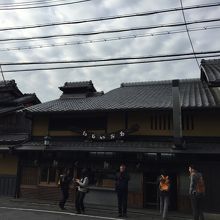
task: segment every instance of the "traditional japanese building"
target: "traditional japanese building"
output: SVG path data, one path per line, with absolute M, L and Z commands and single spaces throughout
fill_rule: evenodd
M 63 93 L 58 99 L 26 108 L 24 111 L 27 117 L 32 120 L 32 132 L 30 141 L 17 148 L 16 152 L 19 156 L 21 164 L 20 183 L 20 196 L 26 198 L 33 198 L 59 200 L 59 190 L 57 186 L 58 176 L 61 170 L 65 167 L 71 168 L 75 177 L 82 167 L 90 168 L 90 192 L 87 196 L 86 202 L 90 204 L 108 205 L 115 206 L 116 200 L 114 189 L 114 179 L 115 173 L 121 163 L 125 163 L 132 179 L 129 184 L 129 207 L 157 208 L 158 204 L 157 189 L 157 180 L 161 167 L 169 172 L 172 181 L 171 194 L 171 209 L 185 212 L 190 210 L 190 206 L 188 193 L 189 183 L 188 164 L 193 163 L 199 166 L 204 175 L 207 191 L 205 209 L 209 212 L 220 212 L 219 200 L 220 196 L 220 179 L 218 172 L 220 164 L 220 60 L 202 60 L 201 65 L 201 78 L 192 79 L 128 83 L 122 83 L 120 87 L 105 93 L 96 91 L 92 82 L 67 82 L 60 89 Z M 74 188 L 70 197 L 74 198 Z
M 18 161 L 17 155 L 13 154 L 13 149 L 28 140 L 30 134 L 31 128 L 31 121 L 25 117 L 23 112 L 16 112 L 26 107 L 30 106 L 41 103 L 35 94 L 23 94 L 18 88 L 14 80 L 9 81 L 0 81 L 0 195 L 15 196 L 16 186 L 17 183 Z

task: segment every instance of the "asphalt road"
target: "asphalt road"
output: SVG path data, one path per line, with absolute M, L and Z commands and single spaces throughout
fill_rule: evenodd
M 0 220 L 71 220 L 115 220 L 123 219 L 117 217 L 117 209 L 109 209 L 102 207 L 87 207 L 85 215 L 79 215 L 75 213 L 75 210 L 72 204 L 66 204 L 67 210 L 64 211 L 60 210 L 57 204 L 43 203 L 35 203 L 32 201 L 24 201 L 17 199 L 13 199 L 13 200 L 0 197 Z M 128 210 L 128 220 L 161 220 L 160 214 L 156 211 L 149 211 L 151 210 L 140 212 L 140 210 Z M 169 220 L 190 220 L 189 216 L 179 215 L 174 214 L 176 213 L 170 213 Z
M 75 214 L 72 210 L 62 211 L 46 209 L 42 209 L 19 207 L 7 207 L 1 206 L 0 209 L 0 220 L 71 220 L 119 220 L 124 218 L 118 218 L 116 213 L 105 213 L 94 211 L 83 215 Z M 129 215 L 129 219 L 134 220 L 138 219 L 139 220 L 157 220 L 159 219 L 152 216 L 139 215 L 135 214 L 137 215 Z
M 0 207 L 0 220 L 71 220 L 87 220 L 91 219 L 91 220 L 95 219 L 100 220 L 114 220 L 119 219 L 119 218 L 97 215 L 78 215 L 72 212 L 65 211 L 65 212 L 60 211 L 56 211 L 39 209 L 26 208 L 6 207 Z

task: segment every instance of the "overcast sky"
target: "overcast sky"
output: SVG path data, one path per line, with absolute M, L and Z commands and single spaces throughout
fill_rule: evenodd
M 8 80 L 15 79 L 20 90 L 25 93 L 36 93 L 42 102 L 59 98 L 61 91 L 57 88 L 66 82 L 77 81 L 85 81 L 92 80 L 96 89 L 106 92 L 119 86 L 123 82 L 146 81 L 182 78 L 195 78 L 200 76 L 199 69 L 195 60 L 145 64 L 92 68 L 60 70 L 29 72 L 5 73 L 5 78 Z M 178 53 L 192 52 L 188 37 L 186 33 L 177 34 L 148 37 L 96 43 L 64 46 L 27 50 L 10 50 L 6 52 L 0 50 L 0 62 L 52 61 L 108 58 L 128 56 L 141 56 Z M 94 0 L 89 2 L 64 6 L 35 9 L 0 11 L 1 28 L 57 22 L 69 21 L 133 13 L 155 10 L 165 9 L 173 7 L 180 7 L 180 0 Z M 13 31 L 7 31 L 1 32 L 0 39 L 16 37 L 39 36 L 51 34 L 63 34 L 122 28 L 163 24 L 177 22 L 183 22 L 183 17 L 181 11 L 155 15 L 130 18 L 73 25 L 69 25 Z M 169 29 L 155 29 L 153 30 L 144 30 L 140 31 L 101 35 L 86 37 L 70 37 L 54 39 L 17 42 L 0 42 L 2 48 L 17 48 L 17 47 L 69 42 L 82 41 L 90 39 L 108 38 L 118 36 L 125 36 L 133 34 L 141 34 L 159 32 Z M 190 32 L 195 51 L 220 50 L 219 40 L 220 29 L 200 31 Z M 201 19 L 205 19 L 218 18 L 220 14 L 220 7 L 191 10 L 185 12 L 187 21 Z M 215 0 L 183 0 L 183 5 L 185 6 L 215 2 Z M 23 0 L 19 1 L 1 0 L 1 4 L 8 3 L 17 3 L 27 1 Z M 215 23 L 203 24 L 192 25 L 189 27 L 201 27 L 214 24 Z M 171 30 L 184 29 L 184 27 L 176 27 Z M 10 68 L 3 66 L 3 71 Z

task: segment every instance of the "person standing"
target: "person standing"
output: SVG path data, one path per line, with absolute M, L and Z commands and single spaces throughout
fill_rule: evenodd
M 60 176 L 59 183 L 61 191 L 61 195 L 62 195 L 61 199 L 59 203 L 59 207 L 63 210 L 65 210 L 65 207 L 64 207 L 67 200 L 69 196 L 69 186 L 72 181 L 72 177 L 70 175 L 70 171 L 69 169 L 65 169 L 63 174 L 61 175 Z
M 190 180 L 190 184 L 189 191 L 193 213 L 194 220 L 204 220 L 203 209 L 203 200 L 205 193 L 205 187 L 204 180 L 202 175 L 193 164 L 189 166 Z
M 77 213 L 78 214 L 82 214 L 80 213 L 84 214 L 85 213 L 84 200 L 85 196 L 88 191 L 88 187 L 89 181 L 87 169 L 83 169 L 82 172 L 81 179 L 76 179 L 75 181 L 78 185 L 78 189 L 76 195 L 75 206 Z
M 170 184 L 170 180 L 169 177 L 166 172 L 162 170 L 159 179 L 159 188 L 160 204 L 160 213 L 163 219 L 164 220 L 168 219 L 167 218 L 169 203 Z
M 118 203 L 118 217 L 127 217 L 127 207 L 128 189 L 128 183 L 130 179 L 130 177 L 126 170 L 126 167 L 123 163 L 120 167 L 120 171 L 116 176 L 116 180 L 115 189 L 117 193 Z

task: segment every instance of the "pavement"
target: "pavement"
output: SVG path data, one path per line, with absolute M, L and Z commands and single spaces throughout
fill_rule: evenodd
M 117 209 L 114 207 L 107 207 L 87 206 L 86 212 L 83 216 L 75 213 L 75 209 L 73 208 L 73 204 L 67 203 L 66 207 L 68 209 L 64 211 L 59 209 L 56 203 L 52 202 L 48 203 L 45 201 L 17 199 L 8 198 L 0 197 L 0 220 L 45 220 L 87 220 L 91 219 L 115 220 L 124 219 L 117 217 Z M 158 212 L 154 210 L 138 209 L 128 209 L 128 219 L 135 220 L 162 220 Z M 191 216 L 185 215 L 179 213 L 171 212 L 168 219 L 171 220 L 192 220 Z

